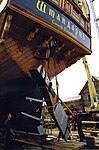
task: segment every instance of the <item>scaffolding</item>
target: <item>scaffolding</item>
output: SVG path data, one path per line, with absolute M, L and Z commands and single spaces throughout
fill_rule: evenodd
M 41 123 L 44 128 L 47 135 L 56 135 L 57 137 L 58 133 L 57 131 L 57 134 L 54 134 L 54 128 L 57 128 L 57 126 L 51 115 L 48 110 L 48 106 L 45 104 L 43 107 L 42 112 Z M 57 130 L 58 132 L 58 129 Z

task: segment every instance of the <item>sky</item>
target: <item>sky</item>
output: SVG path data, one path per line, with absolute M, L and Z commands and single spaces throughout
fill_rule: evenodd
M 80 92 L 87 80 L 87 77 L 86 72 L 84 66 L 82 62 L 82 59 L 81 59 L 74 64 L 68 68 L 67 68 L 57 76 L 58 81 L 59 85 L 59 97 L 63 100 L 64 100 L 70 97 L 74 97 L 78 95 L 79 95 Z M 99 44 L 98 46 L 99 41 L 96 29 L 94 22 L 93 15 L 90 8 L 91 18 L 91 25 L 92 41 L 92 53 L 91 55 L 87 55 L 86 57 L 90 71 L 91 75 L 94 76 L 99 77 Z M 93 2 L 94 6 L 97 19 L 99 16 L 99 10 L 98 12 L 99 6 L 99 0 L 96 0 Z M 89 0 L 87 0 L 87 1 L 89 5 L 89 9 L 90 7 Z M 55 80 L 53 83 L 53 87 L 54 89 Z M 99 25 L 99 20 L 98 23 Z

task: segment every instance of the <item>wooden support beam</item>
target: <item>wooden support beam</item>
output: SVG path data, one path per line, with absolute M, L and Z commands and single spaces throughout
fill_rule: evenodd
M 0 44 L 3 44 L 5 41 L 5 39 L 10 28 L 11 23 L 12 19 L 12 15 L 7 15 L 5 20 L 4 21 L 4 22 L 1 33 L 0 38 Z

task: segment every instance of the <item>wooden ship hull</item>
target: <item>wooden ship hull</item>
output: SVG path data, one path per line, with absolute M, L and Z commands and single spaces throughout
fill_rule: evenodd
M 91 43 L 90 26 L 90 22 L 88 18 L 86 18 L 80 8 L 74 3 L 70 0 L 66 1 L 62 0 L 55 2 L 51 0 L 11 0 L 5 2 L 4 10 L 0 10 L 0 73 L 0 114 L 4 115 L 9 111 L 13 113 L 14 117 L 14 125 L 15 129 L 32 132 L 36 132 L 37 128 L 40 124 L 40 119 L 42 107 L 43 99 L 47 100 L 47 104 L 52 107 L 56 102 L 56 100 L 54 104 L 50 101 L 50 97 L 47 89 L 43 88 L 34 80 L 31 75 L 30 70 L 34 70 L 38 68 L 42 63 L 51 80 L 55 75 L 57 75 L 65 69 L 70 66 L 76 62 L 81 58 L 86 55 L 91 55 Z M 31 103 L 31 97 L 34 98 L 33 103 Z M 34 129 L 30 127 L 34 124 Z M 41 100 L 39 103 L 37 99 Z M 1 6 L 3 1 L 1 1 Z
M 0 65 L 2 69 L 0 69 L 0 78 L 1 80 L 5 79 L 9 79 L 26 76 L 29 75 L 29 70 L 36 68 L 41 64 L 46 64 L 46 61 L 43 59 L 37 59 L 38 57 L 43 58 L 47 58 L 46 53 L 47 50 L 51 49 L 51 54 L 49 66 L 50 70 L 49 74 L 51 78 L 55 75 L 54 70 L 54 59 L 56 64 L 57 70 L 56 74 L 58 74 L 64 70 L 66 68 L 72 65 L 73 64 L 83 56 L 87 54 L 91 54 L 90 45 L 91 44 L 90 40 L 91 38 L 88 32 L 83 31 L 84 29 L 80 27 L 75 22 L 72 17 L 70 19 L 70 15 L 62 10 L 58 5 L 56 5 L 50 1 L 42 1 L 38 0 L 30 1 L 23 1 L 11 0 L 7 6 L 5 13 L 1 15 L 0 22 L 1 33 L 0 56 Z M 51 46 L 50 45 L 50 41 L 57 42 Z

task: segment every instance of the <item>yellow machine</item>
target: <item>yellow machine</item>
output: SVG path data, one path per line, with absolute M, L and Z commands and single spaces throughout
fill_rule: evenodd
M 88 84 L 89 92 L 90 96 L 91 104 L 90 108 L 86 108 L 86 111 L 89 111 L 87 112 L 92 111 L 99 111 L 99 94 L 97 94 L 95 86 L 93 81 L 92 78 L 88 65 L 86 58 L 87 57 L 84 57 L 82 58 L 85 69 L 87 74 L 88 80 Z
M 96 91 L 96 89 L 93 81 L 92 78 L 88 65 L 86 58 L 87 57 L 82 57 L 82 60 L 87 74 L 88 82 L 89 93 L 90 95 L 91 104 L 90 108 L 85 108 L 85 110 L 89 112 L 90 111 L 99 111 L 99 95 Z M 93 3 L 94 0 L 92 1 L 90 1 L 91 8 L 93 13 L 94 20 L 96 21 L 96 17 L 94 8 Z M 82 4 L 82 8 L 83 12 L 85 15 L 86 17 L 87 13 L 87 9 L 83 6 L 85 6 L 83 2 Z M 99 30 L 97 28 L 97 22 L 95 22 L 96 27 L 98 35 L 99 35 Z

